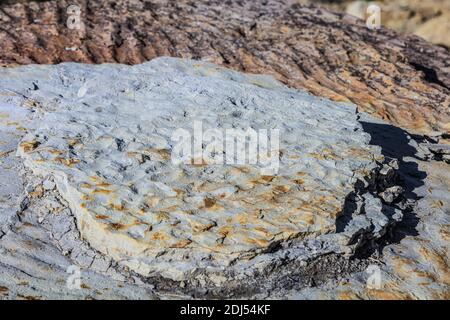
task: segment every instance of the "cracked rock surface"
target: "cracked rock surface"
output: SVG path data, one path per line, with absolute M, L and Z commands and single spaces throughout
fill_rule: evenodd
M 74 62 L 95 63 L 116 62 L 128 64 L 142 63 L 159 56 L 170 56 L 208 61 L 241 71 L 262 74 L 270 74 L 291 87 L 307 90 L 318 96 L 355 103 L 359 109 L 396 125 L 421 134 L 450 132 L 450 55 L 447 49 L 433 45 L 416 36 L 401 35 L 389 29 L 369 30 L 363 21 L 349 15 L 335 13 L 313 6 L 303 6 L 294 0 L 243 1 L 239 0 L 182 1 L 148 0 L 106 0 L 102 1 L 72 0 L 20 3 L 0 6 L 0 62 L 7 65 L 36 63 L 51 64 L 70 61 Z M 69 17 L 67 9 L 70 4 L 80 6 L 82 29 L 69 29 L 66 23 Z
M 448 271 L 449 177 L 442 140 L 408 135 L 405 131 L 357 113 L 354 106 L 335 103 L 285 87 L 269 77 L 242 74 L 207 63 L 169 58 L 162 58 L 137 66 L 64 64 L 56 66 L 32 66 L 2 69 L 0 74 L 1 140 L 1 172 L 11 180 L 1 188 L 0 293 L 4 298 L 44 299 L 49 298 L 140 298 L 147 299 L 188 297 L 309 298 L 447 298 L 449 293 Z M 249 165 L 173 164 L 170 159 L 173 144 L 170 134 L 179 127 L 190 129 L 194 120 L 203 120 L 204 128 L 280 128 L 279 172 L 269 175 L 261 173 L 261 168 Z M 72 290 L 67 285 L 69 266 L 81 267 L 83 278 L 81 289 Z M 366 286 L 368 265 L 379 267 L 383 280 L 380 289 Z
M 96 249 L 143 275 L 161 275 L 174 280 L 184 280 L 197 269 L 222 272 L 233 262 L 233 269 L 251 268 L 255 261 L 239 263 L 271 250 L 273 246 L 289 239 L 310 239 L 336 231 L 336 218 L 342 213 L 347 195 L 376 171 L 383 161 L 380 148 L 369 145 L 370 135 L 363 132 L 354 107 L 335 104 L 285 87 L 270 78 L 240 74 L 209 64 L 162 57 L 149 63 L 131 67 L 118 65 L 92 66 L 70 64 L 55 66 L 6 69 L 0 80 L 0 85 L 7 90 L 28 96 L 39 105 L 35 121 L 36 128 L 22 139 L 18 151 L 28 168 L 38 175 L 53 174 L 59 191 L 74 213 L 81 235 Z M 174 142 L 171 136 L 177 129 L 192 126 L 195 121 L 201 121 L 205 129 L 280 129 L 280 152 L 276 152 L 278 171 L 269 175 L 256 165 L 214 165 L 201 159 L 200 164 L 173 164 Z M 327 242 L 345 246 L 357 234 L 373 233 L 374 238 L 382 237 L 390 223 L 402 216 L 384 216 L 380 199 L 367 194 L 359 198 L 366 211 Z M 235 151 L 224 148 L 225 159 Z M 347 252 L 349 248 L 337 248 L 337 252 Z
M 353 106 L 333 103 L 283 86 L 269 77 L 241 74 L 207 63 L 169 58 L 162 58 L 138 66 L 108 65 L 94 66 L 70 64 L 2 69 L 0 80 L 4 130 L 13 131 L 18 154 L 25 162 L 18 161 L 9 170 L 23 179 L 13 191 L 22 195 L 5 202 L 19 213 L 3 213 L 2 261 L 5 273 L 23 267 L 24 259 L 40 259 L 63 272 L 69 261 L 88 270 L 94 277 L 109 277 L 108 287 L 115 286 L 117 281 L 125 282 L 125 292 L 139 285 L 138 296 L 144 290 L 152 298 L 163 292 L 167 298 L 171 294 L 203 296 L 212 288 L 212 296 L 268 296 L 282 277 L 293 268 L 306 274 L 311 262 L 329 257 L 343 264 L 341 276 L 363 270 L 367 263 L 355 260 L 349 264 L 345 255 L 351 255 L 371 241 L 380 240 L 403 215 L 399 212 L 387 215 L 375 191 L 378 179 L 392 184 L 391 166 L 386 167 L 380 146 L 369 145 L 371 137 L 364 131 Z M 170 158 L 173 149 L 172 132 L 181 127 L 191 126 L 192 120 L 202 120 L 205 128 L 280 128 L 279 171 L 270 175 L 262 174 L 261 168 L 249 165 L 173 164 Z M 51 281 L 59 272 L 51 272 L 50 277 L 32 276 L 34 265 L 30 262 L 23 272 L 34 280 Z M 268 280 L 262 287 L 250 290 L 259 274 Z M 311 280 L 307 276 L 294 287 L 299 288 L 328 278 Z M 14 253 L 17 249 L 26 250 L 22 259 Z M 50 293 L 40 293 L 34 297 L 52 297 Z M 104 290 L 95 285 L 97 297 Z M 18 283 L 10 294 L 18 294 Z M 275 268 L 281 272 L 265 274 Z M 173 282 L 181 289 L 177 294 Z M 346 221 L 337 221 L 342 215 Z

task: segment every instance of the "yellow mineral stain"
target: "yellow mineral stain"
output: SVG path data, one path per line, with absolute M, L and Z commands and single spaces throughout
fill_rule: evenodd
M 155 231 L 157 232 L 153 232 L 151 236 L 151 239 L 157 241 L 165 241 L 169 239 L 168 235 L 164 232 L 160 231 Z
M 40 142 L 36 141 L 26 141 L 28 142 L 23 142 L 19 145 L 23 150 L 24 152 L 28 153 L 32 151 L 37 148 L 40 144 Z
M 117 230 L 118 231 L 123 229 L 126 227 L 123 224 L 119 223 L 112 223 L 109 225 L 113 230 Z
M 76 164 L 80 162 L 80 160 L 72 158 L 67 158 L 57 157 L 53 160 L 56 162 L 69 167 L 73 167 Z
M 34 191 L 29 193 L 29 195 L 33 198 L 39 198 L 43 196 L 44 192 L 44 190 L 42 186 L 37 186 Z
M 98 183 L 94 186 L 101 188 L 107 188 L 111 186 L 111 184 L 106 182 L 100 182 L 102 183 Z
M 171 248 L 184 248 L 189 245 L 189 244 L 193 242 L 192 241 L 188 239 L 183 239 L 185 240 L 182 240 L 176 243 L 169 246 Z
M 117 211 L 123 211 L 125 210 L 125 206 L 122 204 L 118 204 L 110 203 L 109 205 L 109 209 L 110 208 Z
M 103 189 L 94 189 L 92 192 L 92 194 L 102 194 L 107 195 L 112 193 L 112 191 L 111 190 Z

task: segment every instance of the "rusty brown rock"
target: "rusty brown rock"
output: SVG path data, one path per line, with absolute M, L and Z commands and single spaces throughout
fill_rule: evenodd
M 95 63 L 114 62 L 137 64 L 163 55 L 206 60 L 245 72 L 270 74 L 290 86 L 307 90 L 317 95 L 340 101 L 356 102 L 360 109 L 414 132 L 425 134 L 450 132 L 450 54 L 448 50 L 428 43 L 416 36 L 403 36 L 384 28 L 376 31 L 367 29 L 363 22 L 351 16 L 333 13 L 313 6 L 304 7 L 291 0 L 275 1 L 169 1 L 98 1 L 74 0 L 4 5 L 0 6 L 0 63 L 8 65 L 36 63 L 51 64 L 67 61 Z M 72 30 L 66 27 L 67 7 L 73 3 L 81 7 L 82 30 Z

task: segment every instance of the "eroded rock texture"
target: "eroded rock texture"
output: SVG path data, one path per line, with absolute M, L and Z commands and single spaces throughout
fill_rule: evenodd
M 333 11 L 345 12 L 365 20 L 370 15 L 367 11 L 368 4 L 376 4 L 380 6 L 381 10 L 381 19 L 384 26 L 391 28 L 401 33 L 411 34 L 415 34 L 432 43 L 450 48 L 450 39 L 449 35 L 450 29 L 450 3 L 446 0 L 429 0 L 425 1 L 419 0 L 397 0 L 393 1 L 387 0 L 370 1 L 358 0 L 347 0 L 335 1 L 321 0 L 317 1 L 299 0 L 300 3 L 317 3 Z
M 162 275 L 180 281 L 199 268 L 222 271 L 233 262 L 238 273 L 240 260 L 253 258 L 290 239 L 312 239 L 338 231 L 338 235 L 324 241 L 335 244 L 337 253 L 351 253 L 355 235 L 370 233 L 374 239 L 382 237 L 393 222 L 401 219 L 401 214 L 383 215 L 381 200 L 363 192 L 363 180 L 369 182 L 381 168 L 384 159 L 379 148 L 369 144 L 370 136 L 362 130 L 354 106 L 336 104 L 287 88 L 269 78 L 241 74 L 209 64 L 161 57 L 149 63 L 132 67 L 117 65 L 94 66 L 70 64 L 5 69 L 0 78 L 0 86 L 5 90 L 28 96 L 39 104 L 44 115 L 36 120 L 36 129 L 24 137 L 19 146 L 19 153 L 25 160 L 25 165 L 39 175 L 53 174 L 60 192 L 75 214 L 81 235 L 95 248 L 143 275 Z M 174 140 L 178 129 L 192 129 L 196 121 L 202 123 L 202 136 L 207 129 L 222 130 L 223 137 L 239 130 L 245 135 L 251 127 L 258 135 L 258 140 L 250 141 L 248 148 L 261 148 L 270 142 L 270 170 L 263 164 L 269 153 L 258 154 L 258 163 L 250 163 L 247 155 L 241 165 L 234 153 L 235 143 L 230 144 L 224 139 L 220 147 L 209 152 L 220 153 L 219 164 L 210 163 L 202 154 L 194 154 L 195 163 L 173 163 L 179 137 Z M 357 193 L 365 213 L 340 229 L 336 220 L 346 209 L 346 198 L 352 193 Z M 246 154 L 245 145 L 236 145 L 238 152 Z M 196 143 L 195 139 L 186 139 L 189 149 Z M 272 129 L 279 129 L 279 137 L 269 133 Z
M 4 298 L 130 298 L 183 297 L 398 298 L 447 298 L 449 293 L 448 271 L 449 181 L 445 146 L 430 138 L 412 137 L 400 129 L 374 120 L 363 114 L 358 122 L 354 107 L 317 98 L 285 87 L 270 78 L 236 73 L 210 64 L 164 58 L 134 67 L 119 65 L 90 66 L 70 64 L 2 69 L 0 76 L 2 174 L 12 181 L 0 188 L 2 199 L 0 246 L 0 284 Z M 252 166 L 174 165 L 167 160 L 173 146 L 167 140 L 169 133 L 179 125 L 189 129 L 189 119 L 202 118 L 206 126 L 280 126 L 280 173 L 264 177 Z M 83 287 L 77 291 L 67 287 L 67 267 L 72 264 L 83 269 Z M 380 259 L 381 286 L 376 288 L 367 287 L 367 266 Z
M 433 134 L 437 132 L 448 132 L 450 123 L 449 108 L 450 99 L 449 50 L 429 44 L 416 36 L 402 36 L 385 28 L 377 31 L 368 30 L 363 22 L 355 18 L 312 7 L 302 7 L 294 1 L 156 1 L 90 1 L 76 0 L 4 5 L 0 9 L 0 61 L 5 64 L 52 63 L 67 61 L 100 63 L 104 62 L 139 63 L 160 56 L 172 56 L 205 60 L 246 72 L 270 74 L 292 87 L 305 89 L 317 95 L 340 101 L 350 101 L 356 103 L 360 109 L 400 126 L 419 133 Z M 81 7 L 82 30 L 67 29 L 67 8 L 72 3 Z

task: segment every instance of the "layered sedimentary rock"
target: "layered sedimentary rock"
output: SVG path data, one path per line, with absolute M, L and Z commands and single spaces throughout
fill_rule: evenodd
M 176 280 L 183 280 L 197 269 L 222 270 L 233 262 L 237 273 L 241 267 L 236 261 L 251 259 L 290 239 L 321 239 L 335 247 L 329 252 L 350 253 L 370 234 L 373 239 L 382 237 L 396 220 L 401 220 L 401 213 L 384 215 L 380 200 L 365 192 L 381 168 L 384 159 L 379 148 L 369 144 L 370 137 L 358 122 L 355 106 L 332 103 L 283 86 L 271 78 L 241 74 L 210 64 L 167 58 L 161 58 L 139 66 L 108 65 L 96 66 L 69 64 L 5 69 L 0 79 L 2 89 L 29 97 L 43 114 L 34 121 L 36 129 L 27 134 L 19 145 L 19 153 L 25 160 L 25 165 L 40 175 L 52 174 L 61 194 L 75 214 L 81 235 L 96 249 L 144 275 L 160 274 Z M 200 142 L 202 152 L 192 154 L 192 160 L 176 163 L 177 130 L 195 128 L 196 123 L 202 124 L 201 141 L 196 141 L 196 132 L 184 142 L 190 147 Z M 208 158 L 206 153 L 207 133 L 211 128 L 225 135 L 238 132 L 247 135 L 249 128 L 257 134 L 257 140 L 244 141 L 243 146 L 223 140 L 218 148 L 207 151 L 216 153 L 216 159 Z M 363 214 L 340 227 L 337 220 L 344 213 L 348 214 L 347 197 L 355 193 L 355 203 L 365 207 Z M 257 162 L 251 164 L 249 156 L 255 150 L 258 154 Z M 271 130 L 280 130 L 277 136 L 267 135 Z M 238 162 L 240 153 L 244 153 L 243 162 Z M 270 146 L 261 153 L 257 149 Z
M 382 24 L 401 33 L 415 34 L 423 38 L 432 43 L 450 48 L 450 38 L 448 35 L 450 31 L 450 3 L 445 0 L 429 0 L 425 1 L 415 0 L 382 1 L 370 2 L 380 6 Z M 340 11 L 348 13 L 361 18 L 365 20 L 368 16 L 367 9 L 369 2 L 360 0 L 338 1 L 328 1 L 320 1 L 322 5 L 335 11 Z M 301 0 L 302 3 L 308 3 L 308 0 Z
M 5 64 L 56 63 L 66 61 L 100 63 L 104 62 L 139 63 L 160 56 L 172 56 L 205 60 L 246 72 L 270 74 L 292 87 L 305 89 L 317 95 L 340 101 L 353 101 L 358 108 L 409 130 L 424 134 L 449 132 L 450 79 L 449 72 L 450 53 L 444 48 L 434 46 L 415 36 L 402 36 L 388 29 L 368 30 L 363 21 L 347 15 L 331 13 L 321 8 L 300 6 L 296 1 L 157 1 L 104 1 L 100 2 L 77 0 L 5 5 L 0 8 L 0 43 L 0 61 Z M 81 29 L 73 29 L 74 10 L 67 11 L 68 5 L 79 5 Z
M 434 139 L 411 138 L 405 131 L 356 113 L 354 106 L 334 103 L 288 88 L 267 77 L 241 74 L 206 63 L 163 58 L 139 66 L 109 65 L 94 66 L 70 64 L 2 69 L 0 77 L 1 174 L 12 182 L 1 187 L 0 284 L 2 298 L 118 298 L 225 297 L 356 298 L 447 298 L 449 293 L 448 272 L 448 175 L 445 145 Z M 202 119 L 204 128 L 280 128 L 279 170 L 268 175 L 259 165 L 215 165 L 204 161 L 174 165 L 171 161 L 174 145 L 171 133 L 183 127 L 189 134 L 194 119 Z M 82 268 L 82 288 L 75 290 L 66 284 L 71 275 L 67 267 Z M 366 271 L 380 272 L 380 287 L 367 286 L 371 274 Z M 370 265 L 375 259 L 382 260 L 382 265 Z
M 84 187 L 65 177 L 82 177 L 89 169 L 107 163 L 112 171 L 131 173 L 153 163 L 155 170 L 165 166 L 168 180 L 176 174 L 168 159 L 170 148 L 151 147 L 143 151 L 121 130 L 110 130 L 123 120 L 144 141 L 147 128 L 132 127 L 142 118 L 148 117 L 144 96 L 158 89 L 144 85 L 159 70 L 158 77 L 168 73 L 152 63 L 139 75 L 130 75 L 124 65 L 111 68 L 116 74 L 105 80 L 108 66 L 95 67 L 65 65 L 52 68 L 34 66 L 16 70 L 0 69 L 3 79 L 0 94 L 0 298 L 38 299 L 53 298 L 136 298 L 209 297 L 381 299 L 448 299 L 450 295 L 449 271 L 450 181 L 448 136 L 423 137 L 362 115 L 361 125 L 355 122 L 354 107 L 344 104 L 337 105 L 296 92 L 296 97 L 309 112 L 319 105 L 339 115 L 336 119 L 324 116 L 326 125 L 342 120 L 357 131 L 344 135 L 346 143 L 375 156 L 371 161 L 358 152 L 353 163 L 370 169 L 359 171 L 365 183 L 354 185 L 344 174 L 352 162 L 335 156 L 343 153 L 341 143 L 296 161 L 318 164 L 314 169 L 321 176 L 324 163 L 327 179 L 295 178 L 276 180 L 259 169 L 236 166 L 223 182 L 240 174 L 244 180 L 231 180 L 240 188 L 223 188 L 229 193 L 211 194 L 209 175 L 215 176 L 207 163 L 197 163 L 189 173 L 204 183 L 186 191 L 202 193 L 196 202 L 184 202 L 187 194 L 175 186 L 172 194 L 157 181 L 150 180 L 153 194 L 143 215 L 126 218 L 133 203 L 142 204 L 139 190 L 149 190 L 149 185 L 124 185 L 121 173 L 102 181 L 88 177 Z M 223 2 L 102 1 L 48 2 L 0 6 L 0 60 L 7 65 L 69 61 L 139 63 L 163 54 L 212 61 L 241 71 L 270 74 L 287 84 L 336 100 L 357 102 L 357 108 L 413 131 L 432 135 L 448 132 L 449 52 L 412 36 L 401 36 L 389 30 L 370 31 L 353 18 L 286 1 L 248 2 L 233 1 Z M 233 209 L 226 196 L 236 190 L 254 200 L 230 199 L 246 208 L 259 209 L 262 204 L 283 210 L 298 207 L 300 190 L 317 200 L 293 212 L 309 209 L 322 213 L 303 222 L 282 215 L 270 231 L 284 230 L 275 237 L 267 233 L 249 234 L 246 229 L 257 226 L 241 219 L 232 225 L 244 235 L 241 248 L 229 245 L 212 252 L 204 235 L 219 230 L 214 223 L 196 224 L 174 215 L 191 210 L 213 221 L 225 209 Z M 267 78 L 238 74 L 211 66 L 190 62 L 174 73 L 192 81 L 200 77 L 210 77 L 229 89 L 232 82 L 261 94 L 286 95 L 290 90 Z M 175 238 L 191 233 L 201 241 L 183 241 L 183 247 L 170 248 L 170 241 L 158 257 L 127 251 L 155 230 L 133 228 L 147 222 L 154 212 L 164 227 L 176 231 Z M 83 30 L 66 29 L 68 4 L 80 4 Z M 67 285 L 71 267 L 81 268 L 81 288 L 75 290 Z M 316 141 L 341 140 L 334 134 L 344 127 L 335 125 Z M 238 109 L 248 104 L 247 98 L 225 100 L 225 107 Z M 90 225 L 105 226 L 94 233 L 82 228 L 79 217 L 90 218 Z M 127 241 L 108 242 L 116 251 L 107 253 L 99 235 Z M 288 120 L 287 125 L 317 122 L 312 116 Z M 138 106 L 139 119 L 123 113 L 125 106 Z M 289 115 L 299 115 L 297 109 L 266 119 L 269 124 Z M 241 125 L 244 112 L 232 112 L 233 122 Z M 81 134 L 75 140 L 58 134 L 72 130 Z M 330 177 L 344 181 L 341 187 L 328 185 Z M 180 211 L 163 212 L 183 199 Z M 190 253 L 184 264 L 177 262 L 183 250 Z M 372 275 L 381 275 L 378 285 L 369 285 Z M 95 123 L 100 117 L 111 127 L 101 128 Z M 217 116 L 201 105 L 202 116 Z M 311 132 L 322 132 L 324 128 L 319 122 Z M 380 146 L 386 162 L 381 165 L 380 149 L 367 144 Z M 86 146 L 100 150 L 98 154 L 86 150 Z M 303 140 L 298 146 L 313 148 Z M 137 150 L 125 153 L 130 144 Z M 62 82 L 48 87 L 55 78 Z M 92 155 L 99 163 L 86 161 Z M 342 208 L 337 219 L 333 211 Z M 299 136 L 306 131 L 294 128 Z M 163 224 L 167 217 L 174 225 Z M 192 129 L 192 121 L 182 128 Z M 210 251 L 208 259 L 198 260 Z M 169 85 L 179 88 L 181 81 Z M 193 84 L 185 84 L 180 93 Z M 249 187 L 261 193 L 248 192 Z M 161 123 L 170 123 L 166 116 Z M 186 99 L 199 97 L 196 93 Z

